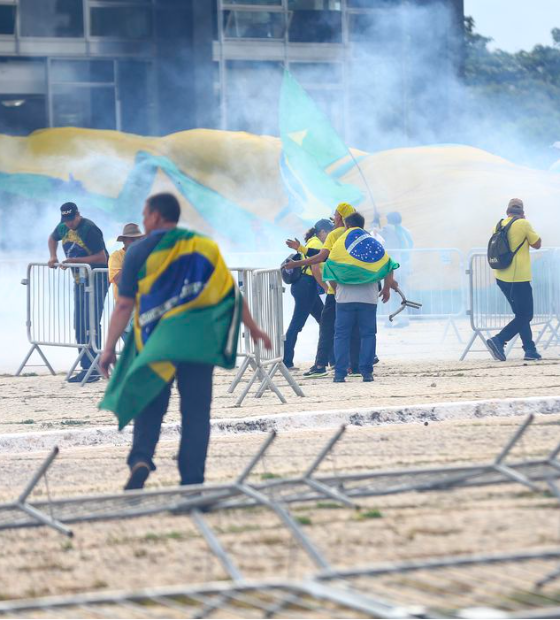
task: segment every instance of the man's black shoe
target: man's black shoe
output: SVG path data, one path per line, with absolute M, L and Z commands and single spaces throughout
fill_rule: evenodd
M 498 341 L 496 337 L 492 337 L 494 338 L 487 339 L 486 343 L 494 359 L 498 361 L 506 361 L 506 357 L 503 345 Z
M 373 374 L 364 374 L 363 377 L 363 382 L 373 382 L 374 380 Z
M 380 360 L 379 359 L 377 355 L 376 355 L 373 360 L 373 365 L 374 365 L 378 364 Z
M 335 376 L 333 380 L 333 382 L 338 383 L 345 382 L 345 377 L 343 376 Z
M 124 485 L 124 490 L 135 490 L 142 489 L 150 473 L 150 468 L 148 464 L 144 462 L 140 461 L 134 465 L 132 469 L 128 480 L 125 486 Z
M 99 381 L 101 378 L 100 374 L 92 373 L 87 380 L 86 383 L 91 383 Z
M 304 373 L 303 372 L 303 377 L 308 378 L 312 378 L 323 377 L 328 375 L 328 371 L 324 368 L 318 368 L 314 366 L 310 369 L 310 370 Z
M 524 359 L 524 361 L 537 361 L 542 360 L 542 356 L 538 353 L 536 349 L 532 350 L 530 350 L 525 352 Z
M 70 383 L 81 383 L 85 377 L 87 373 L 87 370 L 83 370 L 78 373 L 72 377 L 68 379 L 69 384 Z

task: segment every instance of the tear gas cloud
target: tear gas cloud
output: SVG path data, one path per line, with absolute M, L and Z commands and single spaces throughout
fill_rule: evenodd
M 342 96 L 338 90 L 314 89 L 302 82 L 350 147 L 373 153 L 387 149 L 444 143 L 465 144 L 488 150 L 516 162 L 530 165 L 539 159 L 511 125 L 504 127 L 505 110 L 498 107 L 488 108 L 487 103 L 464 85 L 457 69 L 457 49 L 446 34 L 456 28 L 457 16 L 446 2 L 416 6 L 407 4 L 390 9 L 387 19 L 361 23 L 360 43 L 352 52 L 354 61 L 345 79 L 348 87 Z M 30 201 L 1 207 L 0 282 L 9 295 L 0 303 L 1 343 L 0 372 L 13 371 L 28 347 L 25 337 L 25 288 L 19 284 L 27 262 L 47 260 L 46 240 L 58 220 L 60 202 L 47 209 Z M 270 67 L 262 65 L 257 74 L 238 70 L 228 86 L 228 129 L 245 130 L 259 134 L 278 135 L 278 101 L 283 67 L 278 63 L 269 63 Z M 116 238 L 123 223 L 82 210 L 84 216 L 93 218 L 102 228 L 110 250 L 116 248 L 109 243 Z M 332 65 L 322 74 L 319 62 L 313 66 L 313 82 L 318 85 L 333 83 Z M 260 171 L 256 168 L 247 170 L 247 187 L 238 188 L 237 195 L 253 193 Z M 454 193 L 450 193 L 446 205 L 450 225 L 461 217 Z M 307 223 L 301 223 L 291 234 L 302 239 Z M 348 119 L 343 118 L 341 96 L 346 98 Z M 418 35 L 396 36 L 403 28 Z M 496 205 L 495 221 L 502 214 L 502 205 Z M 276 246 L 281 246 L 285 235 L 279 233 Z M 441 245 L 441 239 L 434 236 L 431 246 Z M 245 262 L 247 257 L 236 256 L 231 260 Z M 78 163 L 82 169 L 87 162 L 86 156 Z M 286 225 L 298 224 L 296 219 L 288 219 Z M 231 169 L 239 168 L 237 162 L 232 159 Z M 213 179 L 212 171 L 208 171 L 209 184 Z M 99 162 L 98 155 L 92 153 L 91 158 Z M 61 356 L 67 359 L 69 354 L 57 352 Z M 137 222 L 141 220 L 139 203 Z M 99 174 L 105 175 L 98 162 Z M 257 248 L 246 247 L 248 253 Z M 422 218 L 429 221 L 429 213 Z M 223 241 L 218 231 L 217 240 Z

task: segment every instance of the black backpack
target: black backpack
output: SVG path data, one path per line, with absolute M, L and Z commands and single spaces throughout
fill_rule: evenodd
M 302 269 L 301 267 L 291 270 L 284 267 L 285 264 L 290 261 L 296 261 L 301 260 L 302 256 L 298 253 L 289 255 L 283 262 L 281 266 L 281 275 L 283 280 L 285 284 L 293 284 L 301 278 L 302 273 Z
M 513 251 L 511 250 L 508 239 L 508 233 L 511 227 L 519 218 L 513 218 L 505 227 L 502 225 L 503 219 L 497 223 L 496 230 L 489 240 L 487 254 L 487 259 L 490 266 L 493 269 L 503 270 L 510 266 L 516 254 L 522 246 L 525 240 Z

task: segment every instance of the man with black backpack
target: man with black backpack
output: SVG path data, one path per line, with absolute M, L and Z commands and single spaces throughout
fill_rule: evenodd
M 514 313 L 514 319 L 495 336 L 487 340 L 487 345 L 495 360 L 506 361 L 505 345 L 519 333 L 525 351 L 524 360 L 530 361 L 542 359 L 534 344 L 530 322 L 533 317 L 533 299 L 531 283 L 531 263 L 529 247 L 539 249 L 542 244 L 541 238 L 525 218 L 523 201 L 514 197 L 509 201 L 506 218 L 499 221 L 488 244 L 488 262 L 495 271 L 498 286 L 506 297 Z

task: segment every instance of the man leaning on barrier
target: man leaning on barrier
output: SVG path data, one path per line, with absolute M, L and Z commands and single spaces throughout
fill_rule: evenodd
M 65 268 L 74 264 L 88 264 L 92 269 L 107 268 L 108 256 L 102 232 L 91 220 L 82 217 L 75 203 L 67 202 L 60 207 L 61 221 L 49 237 L 48 244 L 50 255 L 48 265 L 52 268 L 60 267 Z M 74 323 L 77 345 L 88 344 L 81 356 L 82 371 L 67 380 L 72 383 L 81 383 L 86 375 L 95 357 L 90 341 L 90 295 L 88 288 L 89 283 L 80 277 L 80 269 L 73 269 L 75 282 L 74 307 Z M 108 280 L 105 272 L 100 277 L 96 278 L 93 305 L 97 349 L 101 349 L 101 318 L 108 289 Z M 66 258 L 60 265 L 58 261 L 57 250 L 60 241 Z M 87 381 L 88 383 L 98 381 L 100 377 L 98 374 L 91 374 Z
M 495 228 L 494 233 L 498 232 L 499 227 L 506 227 L 511 223 L 507 236 L 509 247 L 514 255 L 510 265 L 504 269 L 496 269 L 495 273 L 498 286 L 508 301 L 514 314 L 514 319 L 495 336 L 487 340 L 487 345 L 494 359 L 506 362 L 505 345 L 519 334 L 525 352 L 523 360 L 534 361 L 542 359 L 541 355 L 537 352 L 533 337 L 530 323 L 533 317 L 533 297 L 531 283 L 531 261 L 529 247 L 540 249 L 542 244 L 541 238 L 534 230 L 529 221 L 525 219 L 524 206 L 522 200 L 514 198 L 509 201 L 506 213 L 507 218 L 500 221 Z
M 110 365 L 116 362 L 115 347 L 129 321 L 134 308 L 134 333 L 127 338 L 125 348 L 116 365 L 100 407 L 115 412 L 121 429 L 134 418 L 133 443 L 128 459 L 130 474 L 124 490 L 141 489 L 155 466 L 153 460 L 164 416 L 168 407 L 172 382 L 175 377 L 180 395 L 181 435 L 178 463 L 181 485 L 203 483 L 210 429 L 210 411 L 212 396 L 212 378 L 214 366 L 234 368 L 240 320 L 245 323 L 254 341 L 262 341 L 268 350 L 272 347 L 270 339 L 255 323 L 215 242 L 194 232 L 176 227 L 180 216 L 180 205 L 175 195 L 164 193 L 152 196 L 146 202 L 143 213 L 147 237 L 131 246 L 125 256 L 117 304 L 112 315 L 105 347 L 100 359 L 101 372 L 108 378 Z

